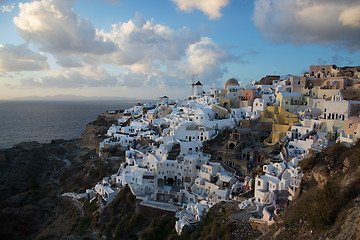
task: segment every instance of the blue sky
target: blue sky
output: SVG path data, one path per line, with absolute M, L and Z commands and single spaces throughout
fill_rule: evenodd
M 339 66 L 360 65 L 360 1 L 356 0 L 337 1 L 333 0 L 186 0 L 58 0 L 16 1 L 0 0 L 0 93 L 0 99 L 7 99 L 30 96 L 74 95 L 87 96 L 113 96 L 135 98 L 156 98 L 165 94 L 173 98 L 183 98 L 190 94 L 191 79 L 202 81 L 206 90 L 212 87 L 223 87 L 227 79 L 234 77 L 243 85 L 260 80 L 263 76 L 271 74 L 286 75 L 299 75 L 308 70 L 308 65 L 327 64 L 335 64 Z

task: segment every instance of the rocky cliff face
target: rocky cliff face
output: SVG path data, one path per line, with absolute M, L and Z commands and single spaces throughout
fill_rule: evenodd
M 84 220 L 77 204 L 69 198 L 60 196 L 65 192 L 72 192 L 83 193 L 87 189 L 93 186 L 104 177 L 113 174 L 118 168 L 120 163 L 118 158 L 101 160 L 93 150 L 79 148 L 78 140 L 61 140 L 46 144 L 42 144 L 35 142 L 18 144 L 14 148 L 1 150 L 0 151 L 0 239 L 59 239 L 75 231 Z
M 105 127 L 96 125 L 91 123 L 90 123 L 88 124 L 87 124 L 86 128 L 82 136 L 81 141 L 81 147 L 90 149 L 95 150 L 98 154 L 99 150 L 99 144 L 104 138 L 103 136 L 107 129 Z
M 99 143 L 103 141 L 105 137 L 105 135 L 110 126 L 116 122 L 120 114 L 116 114 L 116 117 L 110 114 L 106 113 L 103 114 L 99 115 L 96 120 L 88 124 L 87 125 L 83 134 L 81 140 L 80 144 L 82 148 L 86 148 L 94 150 L 98 153 L 99 151 Z
M 76 140 L 71 141 L 55 141 L 51 144 L 27 143 L 20 144 L 11 149 L 0 150 L 0 239 L 97 239 L 101 238 L 160 239 L 253 239 L 259 238 L 260 232 L 253 230 L 248 222 L 241 220 L 236 203 L 223 203 L 213 208 L 195 231 L 188 231 L 182 236 L 177 236 L 174 230 L 175 219 L 167 216 L 152 218 L 145 216 L 138 210 L 137 203 L 129 190 L 125 188 L 113 202 L 101 212 L 97 211 L 96 201 L 82 200 L 82 206 L 68 198 L 60 197 L 63 192 L 83 192 L 105 176 L 109 176 L 119 168 L 121 154 L 113 154 L 119 158 L 99 159 L 95 151 L 80 148 Z M 290 203 L 272 227 L 260 239 L 360 239 L 360 143 L 351 148 L 347 148 L 339 144 L 335 144 L 323 152 L 312 154 L 301 162 L 304 175 L 301 192 L 296 200 Z M 96 120 L 88 125 L 81 140 L 81 146 L 96 150 L 106 131 L 115 120 L 105 116 L 100 115 Z
M 314 153 L 299 163 L 304 171 L 304 176 L 299 197 L 289 205 L 277 220 L 274 226 L 262 239 L 287 239 L 291 238 L 302 239 L 360 239 L 360 145 L 359 143 L 349 149 L 340 144 L 334 144 L 324 151 L 320 153 Z

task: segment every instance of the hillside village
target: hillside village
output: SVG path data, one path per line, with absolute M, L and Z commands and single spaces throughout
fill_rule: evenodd
M 295 199 L 299 191 L 303 174 L 299 164 L 310 152 L 320 152 L 337 141 L 351 147 L 360 136 L 360 67 L 353 68 L 330 65 L 309 66 L 309 71 L 303 75 L 282 79 L 278 76 L 267 76 L 248 86 L 243 86 L 234 78 L 227 80 L 223 89 L 212 89 L 205 91 L 202 82 L 192 83 L 192 92 L 187 99 L 175 101 L 164 95 L 158 102 L 145 103 L 123 111 L 109 111 L 105 113 L 116 118 L 116 122 L 107 131 L 105 139 L 99 143 L 98 154 L 104 158 L 108 157 L 106 149 L 117 147 L 125 149 L 125 161 L 118 169 L 114 169 L 115 174 L 105 178 L 85 193 L 92 202 L 98 200 L 101 207 L 109 204 L 126 185 L 141 203 L 141 210 L 172 214 L 178 219 L 175 228 L 178 234 L 182 233 L 184 226 L 196 226 L 211 207 L 223 201 L 236 201 L 253 222 L 271 225 L 285 204 Z

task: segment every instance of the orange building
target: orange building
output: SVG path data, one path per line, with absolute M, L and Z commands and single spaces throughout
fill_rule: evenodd
M 241 100 L 249 100 L 251 101 L 255 99 L 255 90 L 244 90 L 242 91 Z

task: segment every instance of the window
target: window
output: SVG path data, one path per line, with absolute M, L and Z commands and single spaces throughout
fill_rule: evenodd
M 261 181 L 258 181 L 258 186 L 261 186 Z
M 350 122 L 349 127 L 350 130 L 352 128 L 352 124 Z

